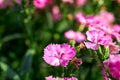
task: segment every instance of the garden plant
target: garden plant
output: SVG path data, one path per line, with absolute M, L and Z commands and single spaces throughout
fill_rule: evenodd
M 120 0 L 0 0 L 0 80 L 120 80 Z

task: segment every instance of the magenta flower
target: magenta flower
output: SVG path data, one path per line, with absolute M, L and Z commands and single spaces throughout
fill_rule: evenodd
M 114 31 L 114 32 L 118 32 L 119 34 L 120 30 L 120 25 L 116 24 L 112 27 Z
M 71 59 L 72 61 L 73 56 L 74 58 L 76 54 L 76 50 L 74 49 L 75 48 L 67 44 L 49 44 L 44 50 L 44 54 L 43 58 L 45 61 L 47 63 L 53 66 L 60 66 L 60 65 L 64 67 L 66 67 L 68 64 Z
M 8 5 L 3 1 L 5 0 L 0 0 L 0 8 L 4 8 Z
M 109 26 L 111 22 L 112 23 L 114 20 L 114 15 L 110 12 L 103 10 L 101 10 L 99 14 L 95 16 L 95 20 L 99 21 L 99 22 L 105 26 Z
M 74 40 L 79 43 L 80 43 L 86 40 L 86 38 L 84 34 L 80 32 L 76 32 L 75 35 Z
M 47 0 L 34 0 L 33 2 L 34 6 L 41 9 L 45 8 L 47 4 Z
M 100 21 L 95 18 L 95 17 L 91 15 L 92 16 L 86 16 L 81 12 L 80 12 L 76 14 L 75 17 L 75 18 L 77 21 L 78 22 L 81 24 L 88 25 L 86 26 L 92 27 L 101 26 Z
M 52 17 L 54 21 L 59 20 L 63 17 L 62 16 L 60 12 L 60 10 L 58 6 L 53 6 L 52 9 Z
M 49 76 L 44 79 L 46 80 L 63 80 L 63 79 L 58 77 L 54 78 L 53 76 Z
M 91 48 L 89 49 L 97 50 L 98 49 L 98 45 L 94 43 L 88 42 L 84 42 L 86 46 L 86 48 Z
M 12 5 L 12 0 L 0 0 L 0 8 L 5 8 L 11 5 Z
M 87 23 L 86 20 L 86 16 L 83 16 L 85 15 L 81 12 L 80 12 L 75 15 L 75 19 L 81 24 L 86 24 Z
M 114 17 L 113 13 L 103 10 L 102 10 L 99 15 L 101 17 L 105 20 L 101 22 L 107 21 L 105 22 L 109 23 L 112 23 L 114 21 Z
M 102 71 L 102 76 L 104 80 L 111 80 L 111 79 L 107 77 L 106 72 L 104 68 L 102 68 L 101 73 Z
M 117 41 L 120 42 L 120 34 L 116 32 L 113 32 L 112 34 L 114 37 L 114 39 L 115 37 Z
M 62 0 L 64 3 L 68 3 L 73 4 L 75 2 L 72 0 Z
M 112 41 L 112 39 L 110 35 L 105 34 L 105 32 L 98 30 L 91 30 L 86 32 L 87 35 L 87 39 L 92 42 L 97 44 L 104 45 L 109 45 Z
M 79 43 L 83 42 L 86 38 L 85 35 L 80 32 L 76 32 L 72 30 L 68 30 L 68 31 L 64 33 L 66 34 L 64 34 L 67 39 L 70 40 L 74 40 Z
M 75 0 L 75 4 L 79 7 L 81 7 L 88 1 L 86 0 Z
M 67 39 L 72 40 L 73 40 L 75 36 L 75 32 L 73 30 L 69 30 L 64 33 L 66 34 L 64 34 Z
M 73 77 L 69 78 L 64 78 L 64 80 L 79 80 L 77 78 Z
M 22 1 L 23 0 L 15 0 L 15 2 L 20 5 L 21 5 Z
M 120 49 L 120 47 L 114 43 L 110 43 L 109 46 L 110 54 L 115 54 L 119 53 Z
M 44 79 L 46 80 L 78 80 L 78 79 L 74 77 L 68 78 L 67 77 L 63 78 L 56 77 L 50 76 L 49 76 Z
M 119 43 L 120 41 L 120 25 L 116 24 L 112 27 L 112 33 L 111 33 L 114 37 L 115 38 L 116 38 Z
M 112 76 L 118 80 L 120 80 L 120 54 L 116 55 L 110 55 L 108 59 L 104 61 L 105 68 L 108 70 L 109 70 L 109 72 Z
M 47 5 L 52 3 L 52 0 L 34 0 L 33 3 L 36 8 L 42 9 L 46 7 Z

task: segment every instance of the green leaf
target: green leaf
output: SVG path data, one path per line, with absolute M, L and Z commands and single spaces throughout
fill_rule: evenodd
M 52 17 L 50 12 L 46 9 L 46 13 L 47 23 L 49 28 L 53 28 L 53 24 L 54 26 L 53 22 Z
M 61 21 L 58 25 L 56 30 L 59 32 L 62 32 L 68 29 L 69 27 L 68 28 L 69 25 L 67 21 L 66 20 L 62 20 L 64 21 Z
M 0 68 L 5 72 L 7 77 L 13 80 L 21 80 L 18 74 L 16 73 L 18 72 L 16 72 L 12 69 L 6 64 L 0 61 Z
M 20 68 L 20 75 L 22 76 L 27 74 L 28 72 L 29 74 L 30 69 L 32 64 L 33 56 L 35 53 L 35 49 L 33 48 L 31 48 L 27 50 L 26 55 L 25 55 Z
M 3 44 L 5 42 L 6 42 L 16 39 L 23 38 L 25 36 L 23 34 L 17 33 L 16 34 L 12 34 L 7 36 L 2 39 Z

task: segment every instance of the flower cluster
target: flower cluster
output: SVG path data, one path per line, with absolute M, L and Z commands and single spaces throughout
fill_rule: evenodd
M 0 79 L 6 79 L 13 78 L 9 80 L 14 80 L 14 77 L 16 80 L 25 79 L 29 79 L 29 75 L 26 75 L 31 68 L 31 74 L 38 74 L 33 76 L 30 75 L 30 79 L 36 79 L 40 78 L 39 80 L 45 79 L 46 80 L 84 80 L 89 78 L 84 78 L 87 76 L 98 71 L 100 75 L 99 69 L 94 67 L 96 65 L 99 67 L 102 73 L 104 80 L 120 80 L 120 18 L 119 20 L 120 14 L 120 0 L 110 0 L 112 1 L 106 0 L 0 0 L 0 39 L 0 53 L 11 53 L 6 56 L 4 54 L 0 54 L 0 70 L 2 70 L 5 72 L 0 73 Z M 23 60 L 20 60 L 23 58 L 18 58 L 19 60 L 15 61 L 19 55 L 15 55 L 20 51 L 24 52 L 24 50 L 27 51 Z M 19 40 L 15 46 L 21 46 L 17 49 L 14 49 L 14 46 L 10 46 L 13 50 L 9 50 L 9 44 L 14 44 L 15 39 Z M 8 71 L 3 67 L 9 68 L 9 65 L 5 64 L 8 63 L 12 60 L 10 73 L 14 74 L 9 76 Z M 38 62 L 40 62 L 40 68 L 36 67 Z M 93 74 L 90 80 L 96 79 Z M 36 56 L 38 55 L 42 56 L 42 59 Z M 18 62 L 22 62 L 21 67 L 19 67 L 20 63 Z M 52 76 L 45 77 L 45 75 L 50 75 Z M 24 42 L 23 45 L 19 43 Z M 33 62 L 36 64 L 32 66 Z M 85 67 L 89 67 L 85 70 L 81 70 L 87 68 Z M 96 70 L 89 70 L 94 68 Z M 44 48 L 43 50 L 43 46 L 47 46 Z M 42 76 L 38 76 L 39 73 Z M 17 70 L 19 71 L 15 71 L 14 68 Z M 110 7 L 111 9 L 106 8 Z M 38 69 L 34 70 L 33 68 Z M 12 75 L 16 75 L 15 77 Z M 24 69 L 29 68 L 26 70 Z M 36 70 L 40 69 L 39 71 Z

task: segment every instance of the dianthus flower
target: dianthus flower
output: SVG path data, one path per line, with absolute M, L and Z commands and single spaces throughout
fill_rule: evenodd
M 112 29 L 113 30 L 112 35 L 116 38 L 119 43 L 120 41 L 120 25 L 117 24 L 113 26 Z
M 21 5 L 22 1 L 23 0 L 15 0 L 15 2 L 20 5 Z
M 106 71 L 103 67 L 101 71 L 103 79 L 106 80 L 112 80 L 108 77 L 107 76 Z
M 87 48 L 94 49 L 92 50 L 97 50 L 98 49 L 98 45 L 94 43 L 90 42 L 84 42 L 86 47 Z
M 70 60 L 72 60 L 73 57 L 75 57 L 76 51 L 77 50 L 73 49 L 75 48 L 67 44 L 49 44 L 44 50 L 44 54 L 43 58 L 45 61 L 47 63 L 53 66 L 60 66 L 60 65 L 64 67 L 66 67 L 68 64 Z
M 65 37 L 69 40 L 74 40 L 79 43 L 83 42 L 86 38 L 85 35 L 80 32 L 76 32 L 72 30 L 67 30 L 69 31 L 65 32 Z
M 64 3 L 68 3 L 73 4 L 75 2 L 72 0 L 62 0 Z
M 81 7 L 88 1 L 86 0 L 75 0 L 75 2 L 76 6 Z
M 112 77 L 113 77 L 117 80 L 120 80 L 120 54 L 116 54 L 118 55 L 110 55 L 108 59 L 104 61 L 105 68 L 108 70 Z
M 120 3 L 120 0 L 117 0 L 118 3 Z
M 5 8 L 12 4 L 12 1 L 10 0 L 0 0 L 0 8 Z
M 62 15 L 61 15 L 59 7 L 55 5 L 55 6 L 52 7 L 52 17 L 54 21 L 59 20 L 62 18 Z
M 118 32 L 119 34 L 120 30 L 120 25 L 119 24 L 115 24 L 112 28 L 113 28 L 114 32 Z
M 44 79 L 46 80 L 78 80 L 78 79 L 74 77 L 68 78 L 67 77 L 63 78 L 56 77 L 50 76 L 49 76 Z
M 92 42 L 97 44 L 104 45 L 109 45 L 112 41 L 112 40 L 111 36 L 106 34 L 102 31 L 98 30 L 91 30 L 86 32 L 87 35 L 87 39 Z
M 34 0 L 33 3 L 36 8 L 42 9 L 46 7 L 47 5 L 52 3 L 52 0 Z
M 81 12 L 80 12 L 75 15 L 75 19 L 81 24 L 86 24 L 86 16 Z
M 104 19 L 105 20 L 101 22 L 105 22 L 104 21 L 107 23 L 111 23 L 115 20 L 114 17 L 113 13 L 109 12 L 105 10 L 101 10 L 100 14 L 98 15 Z
M 5 0 L 0 0 L 0 8 L 5 8 L 7 6 L 5 2 L 3 1 Z
M 109 46 L 110 55 L 111 54 L 115 54 L 119 53 L 120 49 L 120 47 L 114 43 L 110 43 Z

